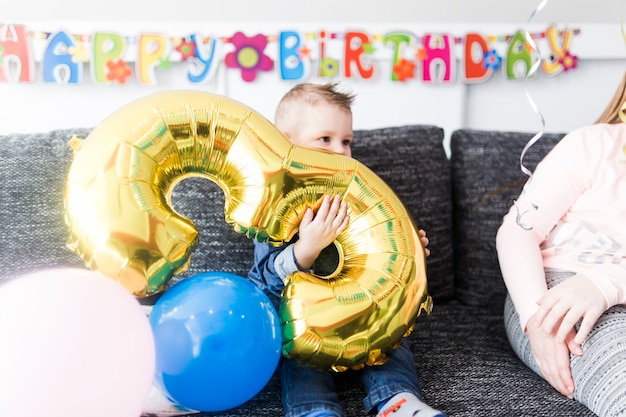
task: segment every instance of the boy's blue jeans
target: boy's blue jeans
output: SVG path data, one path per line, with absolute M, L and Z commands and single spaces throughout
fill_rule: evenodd
M 341 417 L 345 417 L 345 413 L 339 403 L 338 396 L 335 386 L 333 373 L 311 368 L 294 360 L 283 359 L 280 366 L 282 389 L 282 399 L 286 417 L 300 417 L 313 411 L 322 410 L 330 411 Z M 403 339 L 399 347 L 388 354 L 389 359 L 385 364 L 378 366 L 367 366 L 359 371 L 346 371 L 348 372 L 362 372 L 362 379 L 367 395 L 363 401 L 364 407 L 367 412 L 372 411 L 382 402 L 401 392 L 411 392 L 423 401 L 423 395 L 416 371 L 414 359 L 407 340 Z

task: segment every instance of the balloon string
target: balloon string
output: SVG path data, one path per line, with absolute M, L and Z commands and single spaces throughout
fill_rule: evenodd
M 545 119 L 539 110 L 528 89 L 528 80 L 536 74 L 541 64 L 541 54 L 529 30 L 527 29 L 525 35 L 526 40 L 531 49 L 537 52 L 538 57 L 527 72 L 524 79 L 525 93 L 527 99 L 532 109 L 537 116 L 540 122 L 540 129 L 527 143 L 521 152 L 519 161 L 521 171 L 532 180 L 532 173 L 524 164 L 524 157 L 531 146 L 535 144 L 544 134 L 545 128 Z M 516 222 L 523 230 L 532 230 L 533 226 L 522 221 L 522 217 L 531 210 L 520 212 L 517 201 L 514 202 L 517 211 Z M 527 28 L 535 16 L 538 13 L 545 7 L 547 0 L 542 0 L 536 8 L 532 12 L 527 22 Z M 532 210 L 537 210 L 538 206 L 531 201 L 528 202 Z M 525 198 L 525 188 L 521 193 Z
M 538 133 L 533 136 L 523 149 L 520 158 L 520 165 L 522 172 L 532 178 L 532 174 L 530 170 L 524 166 L 523 161 L 525 155 L 529 148 L 543 136 L 545 127 L 545 121 L 543 116 L 539 110 L 528 89 L 528 80 L 536 74 L 541 64 L 541 55 L 538 47 L 534 40 L 532 35 L 528 29 L 525 33 L 526 40 L 533 51 L 537 51 L 538 57 L 527 72 L 524 79 L 525 87 L 525 95 L 532 109 L 539 119 L 541 127 Z M 527 26 L 530 24 L 535 15 L 541 11 L 546 4 L 548 0 L 542 0 L 538 6 L 533 10 L 527 22 Z

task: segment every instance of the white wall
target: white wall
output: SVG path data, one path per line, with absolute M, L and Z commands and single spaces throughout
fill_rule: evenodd
M 462 35 L 471 31 L 487 33 L 514 33 L 517 29 L 542 30 L 550 24 L 579 28 L 582 32 L 573 38 L 572 47 L 579 57 L 578 68 L 555 76 L 540 74 L 527 82 L 507 79 L 499 71 L 487 82 L 470 85 L 458 80 L 450 85 L 427 85 L 420 81 L 393 83 L 383 69 L 379 80 L 342 81 L 346 88 L 358 93 L 353 115 L 356 129 L 412 124 L 432 124 L 442 126 L 448 134 L 458 128 L 536 131 L 541 128 L 537 114 L 533 111 L 526 95 L 527 90 L 545 120 L 545 131 L 567 131 L 594 121 L 613 92 L 626 67 L 626 42 L 621 35 L 622 15 L 626 0 L 551 0 L 528 22 L 538 3 L 495 0 L 388 1 L 366 5 L 360 1 L 319 1 L 315 2 L 271 1 L 260 4 L 254 0 L 218 3 L 201 0 L 174 3 L 161 0 L 126 2 L 115 0 L 107 3 L 108 7 L 98 7 L 76 0 L 62 0 L 61 4 L 48 2 L 13 2 L 0 6 L 1 23 L 25 24 L 29 29 L 53 32 L 62 28 L 74 33 L 116 30 L 126 35 L 153 31 L 170 35 L 187 36 L 191 32 L 231 34 L 240 29 L 249 35 L 290 29 L 317 31 L 323 29 L 342 31 L 354 29 L 378 33 L 401 29 L 421 35 L 430 31 Z M 124 85 L 95 85 L 87 79 L 79 85 L 47 84 L 40 80 L 34 83 L 0 83 L 0 133 L 45 131 L 54 128 L 93 127 L 110 113 L 133 99 L 156 91 L 175 88 L 207 90 L 230 96 L 245 103 L 270 119 L 279 97 L 293 85 L 280 79 L 276 72 L 264 74 L 255 82 L 245 83 L 238 72 L 221 67 L 213 80 L 201 85 L 192 85 L 184 79 L 182 67 L 160 74 L 158 86 L 146 87 L 132 81 Z
M 542 8 L 533 18 L 534 22 L 548 23 L 557 22 L 602 23 L 618 23 L 623 20 L 624 0 L 521 0 L 386 0 L 378 2 L 358 0 L 318 0 L 314 2 L 306 0 L 233 0 L 228 1 L 202 0 L 135 0 L 131 1 L 113 0 L 96 4 L 88 1 L 74 0 L 43 1 L 39 0 L 2 1 L 0 12 L 3 22 L 33 20 L 78 21 L 88 20 L 105 21 L 130 21 L 145 22 L 149 21 L 192 22 L 285 22 L 289 23 L 312 22 L 363 22 L 492 23 L 511 23 L 518 24 L 527 22 L 533 11 L 543 4 Z

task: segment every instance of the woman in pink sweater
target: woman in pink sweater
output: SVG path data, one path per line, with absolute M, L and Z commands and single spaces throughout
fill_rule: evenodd
M 562 394 L 579 401 L 600 416 L 616 416 L 626 412 L 626 285 L 626 114 L 626 72 L 614 98 L 596 124 L 573 131 L 562 139 L 537 167 L 518 199 L 504 218 L 497 235 L 497 250 L 502 273 L 509 293 L 505 308 L 507 334 L 513 348 L 521 359 Z

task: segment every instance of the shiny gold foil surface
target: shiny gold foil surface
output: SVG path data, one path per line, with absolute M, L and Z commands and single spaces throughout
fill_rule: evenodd
M 185 90 L 155 93 L 134 101 L 110 115 L 84 139 L 71 139 L 74 157 L 67 176 L 64 196 L 66 220 L 70 234 L 68 246 L 82 258 L 87 266 L 117 280 L 136 296 L 145 297 L 161 291 L 172 276 L 185 270 L 199 238 L 198 231 L 190 220 L 175 212 L 170 201 L 171 191 L 178 182 L 192 176 L 204 177 L 218 184 L 225 193 L 225 221 L 233 225 L 234 230 L 251 238 L 279 245 L 293 237 L 307 208 L 317 208 L 325 194 L 340 194 L 348 205 L 349 225 L 334 242 L 340 258 L 336 271 L 324 277 L 298 272 L 288 278 L 279 312 L 283 329 L 283 353 L 315 367 L 339 371 L 383 363 L 386 355 L 410 330 L 421 311 L 430 312 L 432 302 L 428 294 L 424 251 L 411 216 L 392 190 L 375 174 L 356 160 L 340 155 L 294 146 L 265 118 L 239 102 L 211 93 Z

